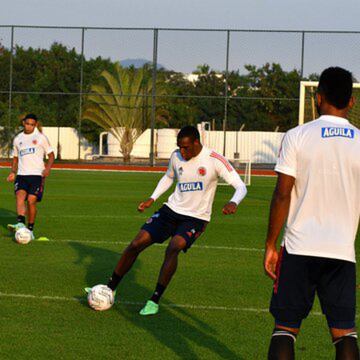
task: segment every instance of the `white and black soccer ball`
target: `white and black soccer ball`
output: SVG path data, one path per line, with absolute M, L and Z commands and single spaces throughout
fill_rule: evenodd
M 88 294 L 88 298 L 87 296 L 89 306 L 93 309 L 97 311 L 102 311 L 107 310 L 113 306 L 114 302 L 114 294 L 113 292 L 108 286 L 100 284 L 93 287 L 91 289 Z
M 28 244 L 32 239 L 32 233 L 28 228 L 24 227 L 19 229 L 18 229 L 15 234 L 15 241 L 20 244 Z

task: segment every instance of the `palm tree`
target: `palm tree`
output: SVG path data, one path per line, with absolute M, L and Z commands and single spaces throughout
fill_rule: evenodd
M 130 155 L 136 140 L 141 134 L 144 129 L 148 126 L 151 113 L 151 101 L 148 101 L 152 91 L 151 69 L 148 64 L 138 70 L 133 67 L 127 68 L 122 67 L 119 63 L 115 63 L 114 68 L 114 73 L 104 70 L 100 76 L 100 83 L 91 86 L 91 90 L 92 94 L 87 97 L 87 103 L 83 114 L 83 118 L 94 122 L 112 134 L 120 142 L 120 150 L 126 162 L 130 160 Z M 161 86 L 157 86 L 157 95 L 163 93 Z

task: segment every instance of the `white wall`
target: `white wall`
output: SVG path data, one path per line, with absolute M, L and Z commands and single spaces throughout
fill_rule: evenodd
M 48 138 L 55 152 L 55 159 L 57 156 L 57 145 L 59 140 L 60 145 L 60 149 L 61 159 L 68 160 L 74 160 L 78 159 L 78 134 L 76 129 L 68 127 L 43 127 L 43 132 Z M 93 152 L 93 146 L 87 142 L 86 138 L 81 138 L 80 158 L 85 159 L 87 155 L 92 154 Z
M 243 131 L 241 132 L 226 132 L 226 157 L 230 159 L 234 159 L 234 152 L 239 152 L 240 160 L 250 160 L 254 163 L 275 163 L 284 133 Z M 58 138 L 61 146 L 61 158 L 65 160 L 78 160 L 78 137 L 76 129 L 68 127 L 56 128 L 58 127 L 44 127 L 43 132 L 48 137 L 51 144 L 55 151 L 56 157 Z M 179 129 L 157 129 L 154 134 L 155 150 L 159 159 L 168 159 L 173 150 L 177 148 L 176 143 L 176 137 Z M 151 132 L 148 128 L 137 140 L 132 151 L 131 156 L 135 158 L 149 158 Z M 201 135 L 203 144 L 222 154 L 224 134 L 222 131 L 201 131 Z M 119 143 L 113 135 L 108 132 L 108 155 L 117 157 L 121 156 Z M 81 142 L 81 159 L 91 159 L 91 155 L 98 151 L 82 137 Z M 236 150 L 236 135 L 238 138 L 238 146 Z
M 240 132 L 226 132 L 226 157 L 230 159 L 234 159 L 234 152 L 239 152 L 240 159 L 245 160 L 250 160 L 255 163 L 275 163 L 276 161 L 282 138 L 284 134 L 277 132 L 263 132 L 244 131 Z M 155 142 L 158 159 L 168 159 L 171 153 L 176 147 L 176 137 L 179 129 L 160 129 L 155 131 Z M 215 150 L 221 154 L 223 153 L 223 145 L 224 133 L 221 131 L 203 131 L 201 134 L 203 144 Z M 150 129 L 147 129 L 137 140 L 131 153 L 131 157 L 148 158 L 150 150 Z M 108 134 L 108 148 L 110 156 L 120 156 L 119 143 L 113 135 Z M 236 134 L 238 138 L 238 147 L 236 150 Z

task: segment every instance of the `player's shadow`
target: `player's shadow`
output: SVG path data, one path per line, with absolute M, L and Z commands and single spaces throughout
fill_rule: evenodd
M 166 300 L 166 296 L 162 299 L 159 314 L 155 316 L 143 317 L 138 314 L 139 311 L 151 294 L 153 289 L 147 288 L 137 283 L 136 278 L 137 274 L 141 271 L 141 260 L 138 259 L 131 270 L 126 276 L 120 285 L 118 291 L 118 296 L 119 304 L 116 304 L 113 310 L 118 310 L 120 314 L 135 326 L 144 329 L 152 335 L 157 341 L 173 351 L 175 355 L 183 359 L 199 359 L 198 355 L 193 350 L 193 345 L 210 350 L 216 357 L 224 359 L 241 359 L 241 357 L 228 348 L 226 344 L 217 339 L 217 331 L 190 312 L 184 308 L 172 306 L 173 305 Z M 76 263 L 87 263 L 87 271 L 84 285 L 92 286 L 99 283 L 105 283 L 108 277 L 112 272 L 114 267 L 119 259 L 120 253 L 105 249 L 74 242 L 70 244 L 77 252 L 78 256 Z M 129 297 L 125 294 L 132 294 L 132 301 L 128 301 Z
M 11 234 L 7 228 L 7 224 L 11 223 L 15 223 L 16 221 L 17 214 L 14 211 L 2 208 L 0 208 L 0 226 L 8 232 L 10 238 Z

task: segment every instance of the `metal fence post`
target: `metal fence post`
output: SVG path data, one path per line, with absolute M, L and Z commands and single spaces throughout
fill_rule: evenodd
M 305 37 L 305 33 L 303 30 L 302 34 L 302 38 L 301 53 L 301 71 L 300 76 L 301 74 L 301 79 L 303 79 L 304 73 L 304 53 Z
M 8 110 L 8 122 L 7 129 L 8 127 L 7 133 L 9 137 L 10 142 L 11 124 L 12 103 L 12 98 L 13 78 L 13 63 L 14 43 L 14 26 L 11 26 L 11 50 L 10 54 L 9 75 L 9 83 Z M 9 145 L 8 152 L 8 156 L 10 156 L 10 147 Z
M 78 130 L 78 160 L 80 160 L 81 156 L 81 131 L 82 111 L 82 106 L 83 100 L 82 102 L 83 86 L 83 73 L 84 53 L 84 42 L 85 28 L 82 28 L 81 39 L 81 53 L 80 74 L 80 88 L 79 105 L 79 109 Z
M 151 119 L 151 128 L 150 151 L 150 166 L 154 166 L 155 164 L 154 140 L 155 119 L 156 113 L 156 90 L 157 70 L 157 66 L 158 44 L 158 29 L 154 29 L 153 48 L 153 52 L 152 85 L 152 96 Z
M 229 60 L 229 56 L 230 36 L 230 32 L 231 31 L 227 30 L 227 38 L 226 55 L 226 59 L 225 80 L 225 89 L 224 96 L 225 94 L 224 109 L 223 130 L 223 156 L 226 156 L 226 131 L 227 125 L 228 105 L 228 76 Z

